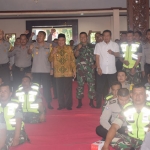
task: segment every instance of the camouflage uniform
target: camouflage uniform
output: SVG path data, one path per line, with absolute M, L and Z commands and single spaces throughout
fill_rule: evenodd
M 130 69 L 123 67 L 123 69 L 126 73 L 127 75 L 127 79 L 128 83 L 133 84 L 137 84 L 141 82 L 141 73 L 140 68 L 136 68 L 136 73 L 133 75 L 130 74 Z
M 40 114 L 38 113 L 29 112 L 25 112 L 23 113 L 24 117 L 23 120 L 25 123 L 32 124 L 40 123 L 39 116 L 40 118 Z
M 11 148 L 13 140 L 15 132 L 16 131 L 7 131 L 6 135 L 6 139 L 5 146 L 1 149 L 4 150 L 8 150 L 10 146 Z M 19 145 L 20 145 L 26 142 L 27 141 L 29 141 L 28 137 L 27 136 L 27 135 L 24 130 L 21 130 L 19 140 Z
M 118 133 L 117 133 L 114 140 L 112 141 L 111 146 L 116 150 L 140 150 L 140 148 L 142 144 L 143 141 L 141 140 L 136 139 L 131 137 L 130 136 Z
M 89 99 L 94 99 L 95 97 L 95 69 L 93 68 L 94 62 L 94 48 L 95 46 L 91 44 L 88 43 L 88 44 L 84 46 L 83 44 L 81 48 L 79 51 L 79 56 L 78 56 L 76 61 L 77 69 L 77 80 L 78 84 L 76 97 L 78 98 L 76 99 L 82 99 L 84 95 L 83 93 L 84 91 L 84 83 L 87 82 L 88 86 L 88 95 Z

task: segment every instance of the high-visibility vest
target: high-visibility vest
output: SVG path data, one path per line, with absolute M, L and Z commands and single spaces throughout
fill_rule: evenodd
M 38 94 L 38 91 L 32 89 L 27 93 L 26 93 L 22 90 L 18 90 L 16 91 L 16 95 L 20 103 L 22 103 L 22 106 L 23 112 L 28 112 L 39 113 L 39 105 L 40 104 L 36 103 L 36 99 Z
M 140 45 L 140 43 L 137 43 L 137 42 L 130 45 L 129 44 L 125 42 L 126 43 L 122 43 L 121 46 L 121 47 L 123 54 L 123 56 L 124 60 L 125 60 L 129 62 L 129 64 L 127 67 L 124 63 L 123 66 L 123 67 L 128 68 L 130 69 L 134 67 L 136 60 L 138 60 L 138 57 L 137 52 Z
M 0 114 L 1 112 L 4 116 L 5 121 L 6 125 L 6 129 L 10 131 L 11 131 L 15 130 L 16 124 L 16 119 L 15 117 L 17 108 L 19 107 L 18 101 L 13 99 L 12 98 L 12 102 L 11 100 L 5 107 L 2 107 L 1 103 L 0 106 Z M 22 121 L 21 129 L 23 129 L 24 125 L 24 124 Z
M 39 91 L 40 87 L 38 83 L 32 83 L 31 86 L 32 89 L 38 91 Z M 19 85 L 18 90 L 22 90 L 23 88 L 23 86 L 21 85 Z
M 146 132 L 148 131 L 150 124 L 150 102 L 146 102 L 145 106 L 142 108 L 141 112 L 138 113 L 135 108 L 132 102 L 131 102 L 126 105 L 125 105 L 123 113 L 125 117 L 127 125 L 128 133 L 128 135 L 132 137 L 137 139 L 144 140 Z

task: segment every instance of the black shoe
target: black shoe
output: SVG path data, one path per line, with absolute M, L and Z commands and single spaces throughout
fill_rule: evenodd
M 82 100 L 80 98 L 78 101 L 78 106 L 75 108 L 81 108 L 82 106 Z
M 92 107 L 90 108 L 95 108 L 94 103 L 93 105 L 93 101 L 94 100 L 90 99 L 90 103 L 88 104 Z
M 50 109 L 55 109 L 50 105 L 47 107 Z
M 68 110 L 72 110 L 72 108 L 70 107 L 65 108 Z
M 58 107 L 57 110 L 61 110 L 65 108 L 62 107 Z

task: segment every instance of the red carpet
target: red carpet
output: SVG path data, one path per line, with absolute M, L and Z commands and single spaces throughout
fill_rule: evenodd
M 101 138 L 96 135 L 95 130 L 96 126 L 99 125 L 99 119 L 101 111 L 100 109 L 96 109 L 90 108 L 89 104 L 89 100 L 86 94 L 83 101 L 83 106 L 80 110 L 76 108 L 77 104 L 77 100 L 75 95 L 76 93 L 76 89 L 77 85 L 75 81 L 73 84 L 73 109 L 72 111 L 64 110 L 57 110 L 58 104 L 57 100 L 53 100 L 52 105 L 56 109 L 52 110 L 47 110 L 47 119 L 46 123 L 41 124 L 29 125 L 29 124 L 25 126 L 26 131 L 30 139 L 31 143 L 26 143 L 23 145 L 13 148 L 13 150 L 90 150 L 91 143 L 92 143 L 99 140 Z M 86 92 L 87 94 L 87 85 L 85 85 L 85 94 Z

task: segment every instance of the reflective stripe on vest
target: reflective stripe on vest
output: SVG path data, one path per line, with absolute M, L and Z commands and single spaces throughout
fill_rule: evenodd
M 134 53 L 136 53 L 138 48 L 139 48 L 139 44 L 135 43 L 136 44 L 131 44 L 130 47 L 127 43 L 123 43 L 122 45 L 121 43 L 122 52 L 124 53 L 123 56 L 124 60 L 126 60 L 130 63 L 129 64 L 127 67 L 124 63 L 123 66 L 126 68 L 130 68 L 128 69 L 133 68 L 133 67 L 135 63 L 137 59 L 138 61 L 138 55 Z

